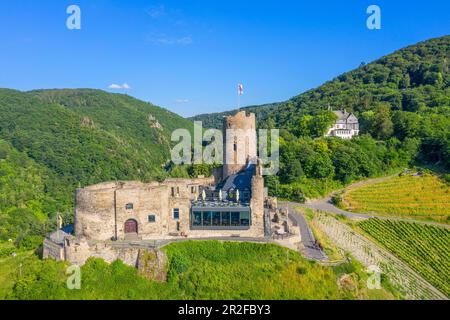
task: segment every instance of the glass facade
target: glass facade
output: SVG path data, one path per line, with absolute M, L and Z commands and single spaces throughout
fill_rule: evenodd
M 212 226 L 220 226 L 221 224 L 221 212 L 213 212 L 212 215 Z
M 231 226 L 239 226 L 240 224 L 240 212 L 231 212 Z
M 207 227 L 210 226 L 211 226 L 211 222 L 212 212 L 206 211 L 208 212 L 204 212 L 202 213 L 203 215 L 203 220 L 202 218 L 203 223 L 202 225 Z
M 241 212 L 240 215 L 240 225 L 243 226 L 249 226 L 250 224 L 250 213 L 248 212 Z
M 249 211 L 198 211 L 193 208 L 191 215 L 191 228 L 196 229 L 248 229 L 251 224 L 251 217 Z
M 221 226 L 230 226 L 230 212 L 222 212 L 221 215 L 222 220 L 221 221 Z
M 192 226 L 198 227 L 200 226 L 201 228 L 202 224 L 202 212 L 193 212 L 191 220 Z

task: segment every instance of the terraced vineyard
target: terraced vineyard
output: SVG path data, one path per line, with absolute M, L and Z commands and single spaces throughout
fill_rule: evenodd
M 368 219 L 357 224 L 360 228 L 380 244 L 406 263 L 420 274 L 430 283 L 450 297 L 450 231 L 443 227 L 434 226 L 408 222 L 376 219 Z
M 383 215 L 434 221 L 444 223 L 450 223 L 450 189 L 449 185 L 437 177 L 432 175 L 416 176 L 409 175 L 405 176 L 391 178 L 381 182 L 365 185 L 361 187 L 349 190 L 343 197 L 343 205 L 346 210 L 363 213 L 377 213 Z

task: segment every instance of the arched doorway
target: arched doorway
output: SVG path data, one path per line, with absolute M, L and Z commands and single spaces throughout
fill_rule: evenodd
M 125 234 L 135 233 L 136 235 L 138 232 L 138 224 L 136 220 L 132 219 L 125 221 L 124 230 Z

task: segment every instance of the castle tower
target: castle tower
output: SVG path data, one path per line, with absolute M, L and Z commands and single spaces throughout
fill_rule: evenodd
M 255 114 L 251 113 L 248 116 L 245 111 L 241 111 L 236 114 L 237 115 L 224 117 L 223 124 L 224 149 L 223 156 L 224 157 L 223 174 L 224 179 L 246 168 L 248 163 L 256 163 L 257 155 L 256 119 Z

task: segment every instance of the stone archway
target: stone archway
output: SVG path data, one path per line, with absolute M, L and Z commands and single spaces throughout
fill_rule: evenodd
M 124 225 L 124 230 L 125 234 L 137 234 L 138 232 L 138 225 L 137 221 L 133 219 L 130 219 L 126 221 Z

